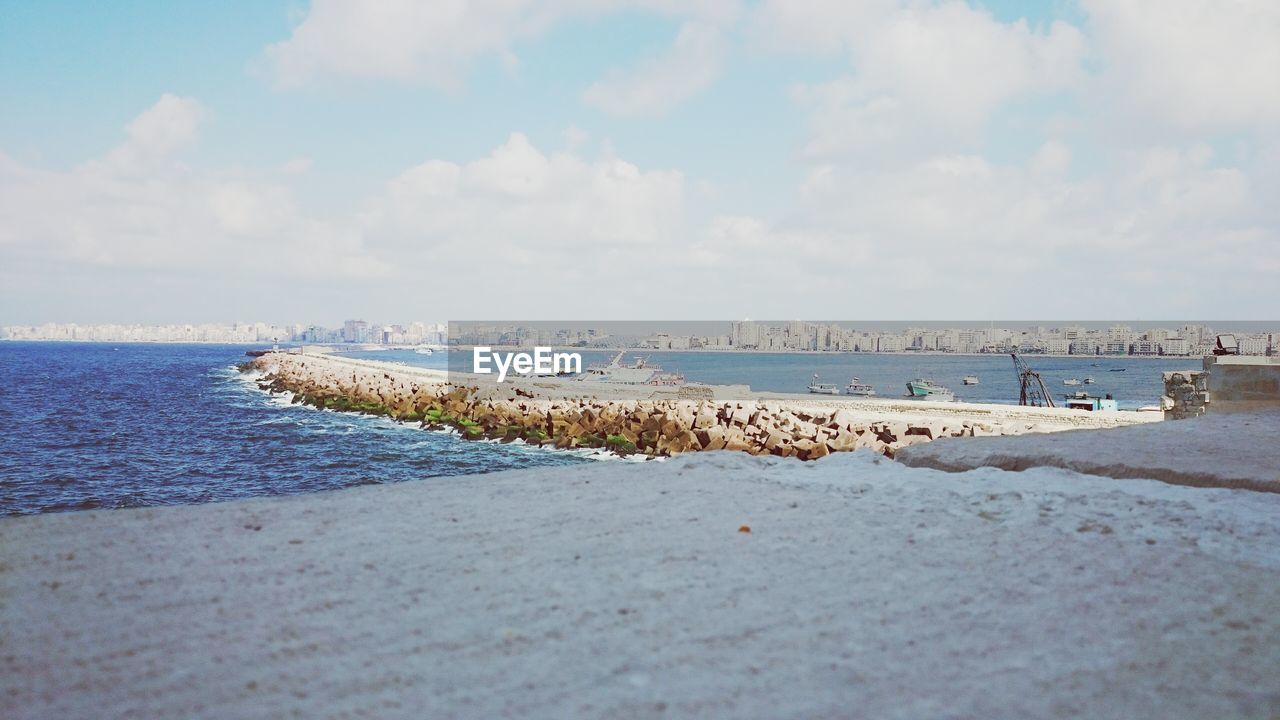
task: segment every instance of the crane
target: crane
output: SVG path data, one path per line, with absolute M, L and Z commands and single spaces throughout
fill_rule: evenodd
M 1032 370 L 1015 352 L 1011 356 L 1020 382 L 1020 406 L 1040 406 L 1054 408 L 1055 404 L 1039 373 Z

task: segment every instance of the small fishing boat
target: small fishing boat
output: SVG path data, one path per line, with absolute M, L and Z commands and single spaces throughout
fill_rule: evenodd
M 1063 395 L 1066 408 L 1090 411 L 1114 411 L 1118 410 L 1117 402 L 1110 393 L 1103 397 L 1090 396 L 1085 390 Z
M 840 395 L 840 390 L 835 384 L 827 383 L 820 383 L 818 374 L 814 373 L 812 382 L 808 387 L 808 392 L 816 394 Z
M 923 378 L 916 378 L 907 383 L 908 392 L 911 397 L 934 400 L 951 401 L 955 399 L 954 392 L 932 380 Z
M 1081 381 L 1076 378 L 1063 379 L 1063 384 L 1069 386 L 1076 386 L 1081 385 Z
M 428 356 L 433 355 L 434 351 L 432 348 L 425 346 L 420 346 L 415 348 L 415 353 Z
M 963 378 L 963 385 L 977 385 L 981 382 L 978 377 L 973 375 L 968 375 Z
M 846 386 L 845 393 L 849 395 L 860 396 L 875 396 L 876 392 L 873 386 L 864 383 L 856 376 L 852 378 L 850 383 Z
M 1112 372 L 1123 372 L 1127 370 L 1127 368 L 1126 368 L 1120 367 L 1122 368 L 1111 368 L 1107 371 Z
M 1095 384 L 1096 380 L 1091 375 L 1083 379 L 1083 384 L 1088 385 Z

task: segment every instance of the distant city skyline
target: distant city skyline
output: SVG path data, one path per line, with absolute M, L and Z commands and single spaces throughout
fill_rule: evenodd
M 7 326 L 0 329 L 0 339 L 24 341 L 293 343 L 342 346 L 483 345 L 515 346 L 554 345 L 605 348 L 647 347 L 658 350 L 715 350 L 861 352 L 938 352 L 969 353 L 1020 352 L 1065 355 L 1157 355 L 1190 356 L 1212 354 L 1218 333 L 1235 333 L 1241 355 L 1272 355 L 1280 348 L 1280 323 L 1177 323 L 1143 326 L 1121 322 L 1099 323 L 1010 322 L 978 324 L 911 322 L 754 321 L 540 322 L 462 321 L 450 323 L 415 321 L 403 324 L 351 319 L 336 327 L 300 323 L 279 325 L 266 323 L 143 325 L 89 325 L 48 323 L 37 326 Z
M 127 3 L 0 3 L 0 309 L 0 326 L 52 322 L 206 323 L 239 318 L 340 322 L 349 313 L 367 317 L 525 315 L 648 318 L 867 316 L 1226 317 L 1262 320 L 1275 311 L 1280 275 L 1280 3 L 1182 0 L 861 0 L 764 0 L 379 3 L 377 13 L 358 0 L 229 0 L 215 4 L 142 1 Z

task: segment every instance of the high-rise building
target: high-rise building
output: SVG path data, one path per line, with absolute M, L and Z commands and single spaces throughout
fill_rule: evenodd
M 344 342 L 355 343 L 364 343 L 368 341 L 368 322 L 361 320 L 346 320 L 343 325 L 342 338 Z

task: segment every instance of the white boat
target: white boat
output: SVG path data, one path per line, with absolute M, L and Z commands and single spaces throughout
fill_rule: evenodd
M 424 346 L 420 346 L 415 348 L 415 353 L 423 355 L 433 355 L 434 352 L 432 348 Z
M 812 381 L 808 388 L 808 393 L 820 394 L 839 395 L 841 390 L 834 384 L 818 382 L 819 376 L 815 373 Z
M 864 383 L 856 376 L 852 378 L 850 383 L 846 386 L 845 393 L 849 395 L 860 396 L 875 396 L 876 392 L 873 386 Z
M 608 364 L 592 364 L 574 379 L 581 381 L 590 381 L 632 385 L 673 386 L 685 384 L 685 377 L 677 372 L 672 373 L 664 372 L 661 367 L 649 365 L 645 357 L 637 356 L 631 366 L 623 366 L 622 361 L 625 351 L 620 351 Z
M 1086 385 L 1095 384 L 1096 380 L 1091 376 L 1084 378 L 1083 383 Z
M 976 385 L 980 383 L 979 377 L 972 375 L 968 375 L 963 378 L 963 385 Z
M 1081 385 L 1081 380 L 1074 378 L 1064 379 L 1062 384 L 1069 386 L 1076 386 Z

